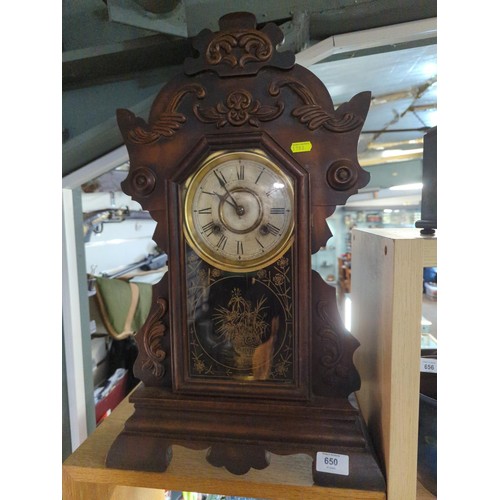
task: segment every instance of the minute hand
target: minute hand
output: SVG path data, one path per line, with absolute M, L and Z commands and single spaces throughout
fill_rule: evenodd
M 212 194 L 218 197 L 222 202 L 226 202 L 231 206 L 237 211 L 239 207 L 233 203 L 226 197 L 214 191 L 213 190 Z
M 229 197 L 232 201 L 232 203 L 227 202 L 236 209 L 235 210 L 239 214 L 237 215 L 242 215 L 241 211 L 242 213 L 243 208 L 238 205 L 238 204 L 227 188 L 225 183 L 222 178 L 218 175 L 216 171 L 214 171 L 214 173 L 220 185 L 226 192 Z

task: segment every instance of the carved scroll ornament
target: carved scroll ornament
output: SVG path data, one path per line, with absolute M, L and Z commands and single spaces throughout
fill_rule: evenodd
M 177 108 L 184 97 L 188 94 L 194 93 L 198 99 L 204 98 L 206 94 L 205 88 L 198 84 L 188 84 L 181 88 L 173 97 L 170 102 L 166 105 L 164 110 L 156 120 L 147 128 L 138 125 L 128 132 L 128 136 L 131 142 L 141 144 L 148 144 L 156 142 L 162 137 L 172 137 L 178 129 L 186 122 L 186 117 L 177 111 Z
M 143 327 L 143 335 L 142 344 L 147 357 L 146 361 L 142 365 L 142 369 L 149 371 L 157 378 L 161 378 L 165 373 L 165 368 L 163 364 L 167 354 L 163 348 L 162 341 L 165 334 L 166 328 L 163 321 L 167 312 L 167 301 L 163 298 L 158 298 L 155 311 L 151 313 Z
M 297 80 L 289 78 L 274 82 L 270 86 L 269 93 L 274 96 L 280 95 L 281 88 L 286 86 L 295 92 L 302 100 L 304 104 L 293 109 L 292 115 L 297 118 L 311 130 L 315 130 L 321 127 L 331 132 L 335 132 L 339 133 L 352 131 L 363 124 L 364 118 L 358 116 L 351 112 L 343 112 L 341 108 L 330 114 L 323 109 L 316 101 L 313 95 L 307 87 Z
M 318 315 L 325 324 L 323 328 L 317 331 L 317 335 L 321 337 L 322 353 L 320 360 L 322 377 L 325 383 L 331 383 L 335 376 L 346 377 L 348 368 L 343 366 L 340 362 L 342 358 L 342 343 L 332 324 L 327 312 L 329 305 L 326 301 L 319 301 L 317 305 L 317 311 Z
M 227 64 L 232 68 L 237 67 L 242 68 L 248 63 L 253 61 L 260 62 L 268 61 L 272 55 L 273 49 L 271 42 L 267 36 L 260 32 L 256 31 L 241 31 L 243 32 L 222 33 L 218 34 L 209 44 L 206 51 L 206 58 L 208 63 L 212 65 L 216 65 L 220 63 Z

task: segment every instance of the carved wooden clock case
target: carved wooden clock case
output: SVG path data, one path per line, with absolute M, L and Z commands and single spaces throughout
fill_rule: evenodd
M 129 153 L 131 169 L 122 189 L 142 205 L 157 222 L 153 240 L 168 254 L 169 270 L 154 288 L 151 311 L 137 338 L 139 353 L 133 371 L 143 383 L 130 398 L 136 408 L 107 455 L 107 467 L 164 472 L 171 460 L 171 444 L 208 450 L 207 461 L 237 474 L 269 466 L 270 452 L 278 454 L 308 453 L 313 459 L 312 471 L 315 484 L 383 491 L 384 480 L 369 443 L 361 415 L 348 399 L 361 383 L 351 357 L 359 344 L 344 327 L 336 306 L 336 292 L 311 267 L 311 257 L 331 236 L 325 219 L 370 179 L 357 162 L 357 141 L 370 104 L 371 92 L 362 92 L 335 110 L 326 88 L 310 71 L 294 63 L 294 53 L 275 50 L 284 37 L 274 23 L 257 30 L 253 14 L 233 13 L 219 19 L 220 32 L 202 31 L 192 42 L 199 56 L 185 60 L 183 73 L 162 88 L 152 106 L 148 123 L 123 108 L 117 111 L 117 120 Z M 324 472 L 316 458 L 332 452 L 349 458 L 348 474 Z

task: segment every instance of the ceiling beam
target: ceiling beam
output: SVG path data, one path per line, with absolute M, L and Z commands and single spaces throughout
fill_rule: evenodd
M 117 124 L 116 117 L 113 116 L 104 122 L 81 134 L 63 144 L 62 151 L 62 173 L 63 177 L 72 173 L 84 166 L 123 145 L 123 138 Z M 153 95 L 129 108 L 136 116 L 147 115 L 156 96 Z
M 177 39 L 164 35 L 154 35 L 141 38 L 103 46 L 80 49 L 63 52 L 62 61 L 62 90 L 67 90 L 100 84 L 125 78 L 129 75 L 133 75 L 139 72 L 167 66 L 174 66 L 182 64 L 185 58 L 192 55 L 191 41 L 187 39 Z

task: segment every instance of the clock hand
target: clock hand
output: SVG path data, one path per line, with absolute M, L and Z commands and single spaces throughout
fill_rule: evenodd
M 229 190 L 228 190 L 224 181 L 217 173 L 215 170 L 214 173 L 220 185 L 226 192 L 229 197 L 233 201 L 230 204 L 227 198 L 225 199 L 229 204 L 235 208 L 237 214 L 240 216 L 244 214 L 244 208 L 239 205 L 238 204 L 231 194 Z
M 226 197 L 225 197 L 222 195 L 213 191 L 212 194 L 217 196 L 221 201 L 226 202 L 230 205 L 231 205 L 237 212 L 239 207 L 232 202 Z

